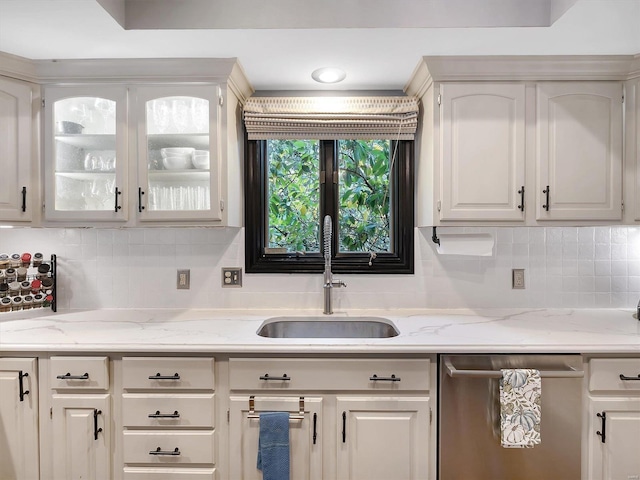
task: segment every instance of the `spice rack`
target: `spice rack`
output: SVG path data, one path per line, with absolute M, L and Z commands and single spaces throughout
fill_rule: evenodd
M 39 308 L 51 308 L 55 313 L 57 310 L 56 254 L 52 254 L 49 260 L 44 260 L 42 253 L 35 253 L 32 258 L 30 253 L 8 255 L 0 253 L 0 313 L 12 311 L 27 310 Z

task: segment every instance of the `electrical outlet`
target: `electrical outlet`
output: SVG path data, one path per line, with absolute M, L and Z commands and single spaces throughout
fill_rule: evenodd
M 178 270 L 177 271 L 177 289 L 189 289 L 190 287 L 190 270 L 188 269 L 180 269 Z
M 512 289 L 525 289 L 525 269 L 512 269 Z
M 242 269 L 238 267 L 234 267 L 232 268 L 222 268 L 222 287 L 242 287 Z

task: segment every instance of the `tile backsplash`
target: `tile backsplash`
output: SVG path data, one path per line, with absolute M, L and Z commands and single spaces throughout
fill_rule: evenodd
M 429 228 L 415 230 L 415 275 L 335 275 L 348 283 L 347 288 L 334 291 L 334 310 L 412 308 L 565 307 L 635 307 L 640 297 L 640 227 L 615 226 L 611 227 L 490 227 L 466 228 L 440 227 L 438 233 L 492 233 L 495 243 L 492 257 L 442 256 L 436 253 Z M 106 308 L 220 308 L 224 309 L 279 308 L 322 309 L 322 275 L 244 274 L 242 288 L 221 289 L 221 267 L 244 267 L 244 229 L 183 227 L 121 229 L 97 228 L 26 228 L 0 229 L 0 253 L 42 252 L 47 256 L 54 252 L 58 257 L 58 309 L 63 310 Z M 176 290 L 176 269 L 191 269 L 191 289 Z M 526 289 L 511 290 L 511 268 L 524 268 Z

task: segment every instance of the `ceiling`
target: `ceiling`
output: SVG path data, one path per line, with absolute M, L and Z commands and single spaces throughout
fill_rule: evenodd
M 445 55 L 632 55 L 640 53 L 640 0 L 324 0 L 320 2 L 309 0 L 0 0 L 0 51 L 32 59 L 131 58 L 220 58 L 237 57 L 254 88 L 260 90 L 402 90 L 422 56 Z M 346 70 L 347 79 L 335 86 L 320 85 L 311 79 L 311 72 L 321 66 L 335 66 Z

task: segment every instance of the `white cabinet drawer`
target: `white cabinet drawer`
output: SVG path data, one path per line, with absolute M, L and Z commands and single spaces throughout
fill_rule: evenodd
M 590 360 L 590 370 L 589 387 L 590 391 L 636 391 L 640 392 L 640 358 L 625 358 L 623 359 L 594 359 Z
M 176 469 L 172 468 L 132 468 L 124 468 L 124 480 L 215 480 L 215 468 L 200 469 L 198 468 L 188 468 L 190 469 L 180 468 Z
M 184 464 L 214 464 L 214 431 L 192 432 L 167 431 L 157 432 L 147 432 L 125 431 L 123 435 L 123 442 L 124 462 L 128 464 L 156 464 L 161 465 Z
M 154 390 L 159 389 L 182 390 L 191 390 L 195 389 L 206 390 L 214 390 L 214 358 L 151 357 L 124 357 L 122 361 L 123 381 L 123 390 Z
M 429 390 L 429 377 L 430 361 L 426 359 L 304 359 L 289 358 L 285 359 L 262 358 L 230 359 L 230 389 L 235 390 L 355 390 L 382 391 Z
M 90 389 L 105 390 L 109 389 L 109 360 L 107 356 L 99 357 L 52 357 L 50 360 L 50 381 L 51 389 L 59 390 L 80 389 Z
M 214 424 L 214 394 L 123 394 L 122 404 L 123 427 L 207 427 L 212 428 Z

